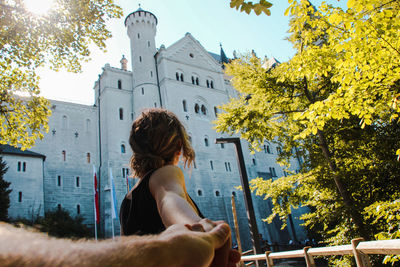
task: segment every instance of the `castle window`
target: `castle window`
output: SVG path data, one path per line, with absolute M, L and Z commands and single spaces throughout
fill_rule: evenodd
M 199 79 L 200 78 L 196 77 L 196 85 L 199 85 Z
M 121 153 L 124 154 L 126 153 L 126 149 L 124 144 L 121 144 Z
M 77 214 L 80 214 L 80 205 L 78 203 L 77 208 Z
M 228 171 L 228 167 L 227 162 L 223 163 L 225 164 L 225 170 Z
M 22 193 L 20 190 L 18 193 L 18 202 L 22 202 Z
M 154 72 L 150 71 L 150 76 L 153 77 L 153 73 Z
M 198 190 L 197 192 L 198 196 L 202 196 L 202 190 Z
M 217 107 L 214 107 L 215 118 L 216 116 L 217 118 L 218 112 L 218 111 Z
M 180 77 L 178 72 L 176 72 L 176 79 L 178 82 Z
M 210 86 L 209 80 L 206 80 L 206 85 L 208 89 Z
M 20 172 L 21 170 L 21 162 L 19 161 L 17 165 L 17 171 Z
M 76 187 L 80 187 L 80 177 L 76 177 Z
M 227 165 L 228 165 L 228 169 L 230 173 L 231 171 L 231 166 L 229 161 Z
M 143 57 L 139 56 L 139 61 L 142 62 L 142 58 Z
M 180 75 L 180 79 L 183 83 L 184 81 L 184 77 L 182 73 Z
M 213 88 L 214 88 L 214 84 L 212 80 L 210 83 L 210 87 Z
M 183 100 L 182 103 L 183 107 L 183 111 L 186 112 L 187 112 L 187 109 L 186 100 Z
M 63 161 L 66 161 L 66 152 L 64 149 L 62 152 L 62 157 Z
M 205 146 L 208 147 L 209 145 L 209 143 L 208 138 L 205 138 L 204 141 Z
M 220 192 L 218 191 L 219 190 L 215 191 L 215 196 L 219 197 L 220 196 Z
M 148 41 L 148 47 L 150 47 L 150 41 Z
M 256 165 L 256 160 L 254 158 L 252 159 L 253 165 Z
M 86 162 L 89 163 L 90 163 L 91 159 L 91 157 L 90 153 L 87 153 L 86 158 Z
M 23 172 L 26 172 L 26 162 L 23 162 L 22 169 Z
M 138 35 L 138 39 L 140 39 L 140 33 L 138 33 L 137 37 Z M 140 15 L 140 14 L 139 13 L 139 15 Z
M 118 89 L 122 89 L 122 81 L 120 80 L 118 80 L 117 85 Z
M 210 166 L 211 170 L 214 170 L 213 163 L 213 161 L 210 161 Z
M 194 76 L 191 76 L 192 84 L 195 84 L 195 80 Z
M 201 107 L 201 111 L 203 115 L 207 115 L 207 110 L 205 106 L 203 104 Z
M 123 108 L 119 108 L 119 119 L 122 120 L 123 120 Z
M 277 177 L 276 172 L 274 167 L 269 167 L 270 172 L 272 177 Z
M 197 113 L 198 114 L 200 109 L 199 105 L 196 103 L 194 109 L 196 114 Z
M 267 146 L 265 144 L 263 147 L 264 153 L 267 153 Z
M 61 177 L 59 174 L 57 177 L 57 186 L 61 186 L 62 180 L 61 182 Z
M 144 94 L 144 88 L 142 86 L 141 90 L 143 96 Z
M 277 146 L 279 147 L 276 147 L 277 154 L 281 154 L 282 152 L 282 151 L 281 147 Z
M 271 154 L 270 147 L 268 144 L 267 149 L 267 153 L 270 154 Z
M 224 149 L 224 143 L 219 144 L 221 145 L 221 149 Z

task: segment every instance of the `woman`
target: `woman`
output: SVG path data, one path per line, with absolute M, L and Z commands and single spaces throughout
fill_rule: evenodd
M 182 170 L 177 166 L 181 156 L 185 167 L 190 167 L 196 157 L 184 127 L 178 119 L 172 112 L 162 109 L 150 109 L 145 111 L 133 122 L 129 140 L 133 153 L 130 164 L 135 176 L 140 177 L 140 181 L 126 196 L 121 205 L 120 213 L 121 231 L 124 235 L 132 235 L 157 234 L 174 224 L 187 224 L 190 229 L 196 231 L 209 231 L 222 222 L 214 222 L 203 217 L 199 209 L 187 193 Z M 237 252 L 229 253 L 230 239 L 216 255 L 220 254 L 223 264 L 215 264 L 219 266 L 226 265 L 227 260 L 237 261 Z

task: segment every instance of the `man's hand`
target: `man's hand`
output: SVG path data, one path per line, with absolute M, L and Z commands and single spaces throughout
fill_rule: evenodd
M 231 250 L 230 245 L 230 229 L 228 225 L 221 221 L 217 222 L 213 222 L 209 220 L 203 220 L 198 223 L 190 225 L 173 225 L 161 234 L 160 238 L 166 239 L 171 246 L 171 255 L 172 259 L 175 263 L 174 266 L 209 266 L 234 267 L 236 263 L 240 260 L 240 254 L 235 250 Z M 206 224 L 207 232 L 204 231 L 203 224 Z

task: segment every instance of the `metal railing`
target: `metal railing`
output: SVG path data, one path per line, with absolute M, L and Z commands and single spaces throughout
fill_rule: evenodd
M 299 250 L 280 252 L 272 252 L 268 251 L 264 254 L 241 256 L 241 262 L 262 260 L 266 261 L 268 267 L 274 267 L 273 260 L 276 259 L 303 258 L 305 259 L 307 267 L 316 267 L 313 257 L 318 256 L 350 255 L 354 256 L 358 267 L 367 267 L 371 266 L 368 254 L 400 255 L 400 239 L 372 241 L 365 241 L 361 238 L 356 238 L 351 241 L 351 244 L 338 246 L 313 248 L 309 246 Z

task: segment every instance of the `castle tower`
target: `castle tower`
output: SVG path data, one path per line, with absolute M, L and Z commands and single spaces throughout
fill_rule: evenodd
M 125 25 L 127 28 L 127 33 L 130 39 L 131 49 L 131 56 L 133 79 L 132 78 L 133 87 L 133 104 L 134 118 L 143 108 L 156 107 L 160 107 L 161 105 L 155 58 L 154 57 L 156 53 L 155 39 L 157 22 L 156 16 L 150 12 L 146 11 L 139 7 L 139 9 L 128 15 L 125 21 Z

